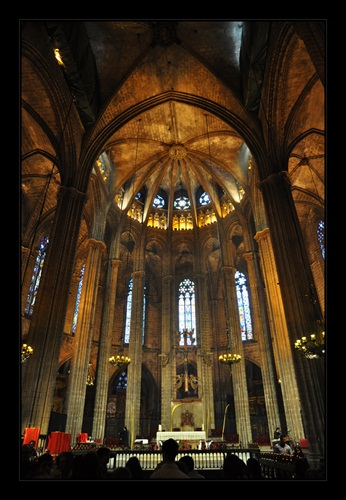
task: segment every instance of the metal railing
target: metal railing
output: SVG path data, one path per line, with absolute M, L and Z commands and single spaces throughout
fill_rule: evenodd
M 253 449 L 231 448 L 219 450 L 197 450 L 192 449 L 179 451 L 176 460 L 178 460 L 185 455 L 190 455 L 194 460 L 196 470 L 220 470 L 222 469 L 225 456 L 229 453 L 233 453 L 239 456 L 245 463 L 249 457 L 253 456 L 258 458 L 259 450 Z M 108 466 L 110 471 L 118 467 L 124 467 L 128 459 L 133 456 L 138 457 L 143 470 L 154 470 L 155 468 L 162 459 L 162 450 L 143 449 L 131 450 L 116 449 L 111 451 L 111 457 Z M 90 448 L 80 446 L 76 449 L 72 450 L 74 454 L 83 454 L 90 450 Z

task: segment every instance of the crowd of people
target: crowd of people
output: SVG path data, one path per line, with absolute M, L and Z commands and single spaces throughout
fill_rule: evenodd
M 183 480 L 187 479 L 202 480 L 206 479 L 202 471 L 196 470 L 193 457 L 188 454 L 184 455 L 177 460 L 179 445 L 177 441 L 171 438 L 162 443 L 162 459 L 150 474 L 144 474 L 139 458 L 135 456 L 130 456 L 125 465 L 114 468 L 109 468 L 109 463 L 112 453 L 109 447 L 103 446 L 79 455 L 69 451 L 63 451 L 54 458 L 48 450 L 38 456 L 34 441 L 21 446 L 20 469 L 20 480 L 102 480 L 123 479 L 127 480 L 158 479 L 172 479 Z M 237 454 L 229 452 L 225 456 L 220 479 L 239 480 L 263 480 L 261 466 L 256 457 L 249 457 L 245 463 Z M 292 447 L 284 435 L 280 434 L 279 440 L 274 446 L 274 453 L 293 455 L 295 459 L 295 479 L 324 479 L 324 464 L 321 464 L 320 470 L 312 470 L 301 448 L 298 444 Z

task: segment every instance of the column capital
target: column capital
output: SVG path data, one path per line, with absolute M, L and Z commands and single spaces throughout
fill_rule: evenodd
M 88 243 L 90 246 L 100 250 L 103 252 L 105 252 L 106 248 L 106 246 L 104 242 L 100 240 L 97 240 L 93 238 L 89 238 Z
M 258 186 L 261 191 L 266 187 L 270 185 L 275 185 L 282 182 L 283 181 L 290 186 L 292 185 L 291 179 L 287 171 L 279 171 L 281 172 L 274 173 L 270 175 L 265 179 L 264 179 L 258 183 Z
M 254 237 L 255 240 L 259 243 L 261 240 L 266 239 L 269 237 L 270 233 L 269 228 L 266 228 L 261 231 L 258 231 Z

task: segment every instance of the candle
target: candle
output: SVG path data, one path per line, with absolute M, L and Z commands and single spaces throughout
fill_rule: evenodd
M 159 432 L 163 431 L 162 430 L 162 426 L 160 423 L 158 427 Z

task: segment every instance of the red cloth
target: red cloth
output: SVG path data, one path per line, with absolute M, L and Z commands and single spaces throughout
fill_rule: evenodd
M 29 444 L 30 441 L 34 440 L 36 444 L 35 445 L 35 449 L 37 449 L 40 432 L 40 428 L 25 428 L 24 433 L 23 445 Z
M 303 448 L 308 448 L 308 440 L 305 438 L 301 438 L 300 441 L 300 447 Z
M 48 437 L 48 444 L 47 448 L 52 456 L 53 456 L 57 455 L 63 451 L 69 451 L 70 445 L 71 434 L 62 432 L 51 432 L 51 433 Z
M 78 443 L 86 443 L 88 440 L 88 433 L 79 433 L 78 438 Z

